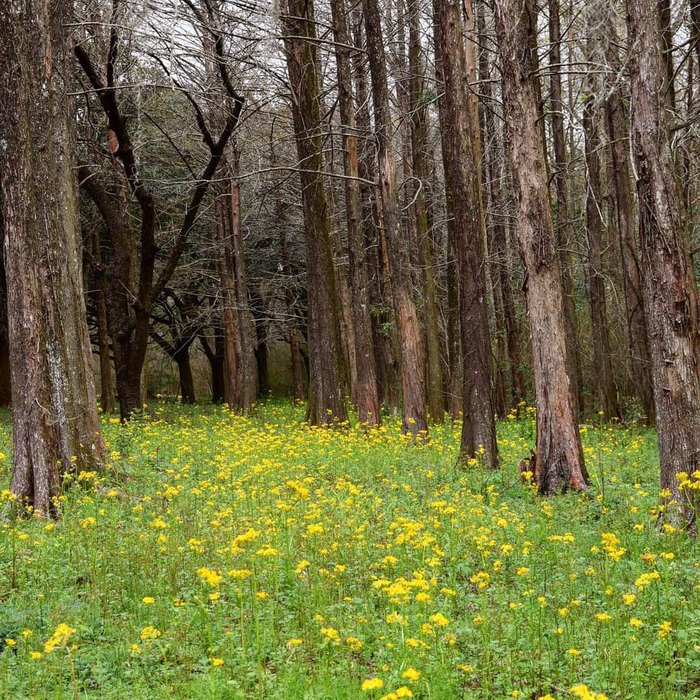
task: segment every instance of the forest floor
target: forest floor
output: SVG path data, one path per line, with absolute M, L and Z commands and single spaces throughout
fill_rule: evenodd
M 658 466 L 654 432 L 639 426 L 583 426 L 585 452 L 592 483 L 590 494 L 541 499 L 520 483 L 516 466 L 535 440 L 531 409 L 498 425 L 503 468 L 497 473 L 455 469 L 459 425 L 432 428 L 430 443 L 417 447 L 406 443 L 395 420 L 367 436 L 359 429 L 315 430 L 303 425 L 303 406 L 273 401 L 261 404 L 251 418 L 236 417 L 222 408 L 153 403 L 145 416 L 122 427 L 114 418 L 103 418 L 109 459 L 104 473 L 87 475 L 65 493 L 58 522 L 8 520 L 6 507 L 0 521 L 0 698 L 386 698 L 604 698 L 700 698 L 700 548 L 674 528 L 657 528 Z M 11 440 L 7 414 L 0 427 L 0 480 L 9 484 Z

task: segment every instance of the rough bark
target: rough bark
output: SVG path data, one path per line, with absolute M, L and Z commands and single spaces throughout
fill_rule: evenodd
M 345 0 L 332 0 L 331 5 L 334 31 L 340 117 L 343 133 L 343 160 L 345 179 L 345 198 L 348 239 L 349 270 L 354 328 L 356 374 L 355 397 L 360 422 L 371 426 L 379 425 L 381 418 L 375 357 L 373 344 L 368 277 L 364 232 L 362 228 L 362 204 L 359 177 L 359 159 L 356 114 L 352 86 L 351 43 L 348 26 L 347 7 Z
M 551 48 L 549 54 L 551 121 L 552 138 L 554 158 L 554 172 L 552 178 L 555 189 L 556 202 L 555 235 L 564 297 L 568 372 L 572 382 L 577 414 L 584 410 L 583 382 L 573 281 L 571 271 L 572 264 L 570 251 L 572 243 L 573 234 L 569 209 L 567 180 L 568 166 L 564 125 L 564 106 L 562 98 L 561 65 L 561 32 L 559 0 L 549 0 L 549 35 Z
M 639 205 L 644 297 L 652 362 L 652 370 L 660 455 L 661 488 L 669 491 L 671 500 L 680 501 L 677 472 L 692 472 L 700 467 L 700 301 L 688 242 L 689 221 L 674 169 L 665 97 L 666 75 L 662 50 L 663 44 L 655 0 L 627 1 L 627 22 L 630 45 L 630 72 L 632 111 L 632 133 Z
M 347 417 L 342 388 L 338 301 L 333 263 L 332 247 L 322 172 L 322 139 L 315 20 L 312 0 L 287 0 L 288 15 L 283 18 L 287 64 L 292 95 L 292 107 L 298 160 L 305 167 L 300 174 L 306 239 L 307 280 L 309 300 L 308 319 L 308 335 L 310 371 L 309 402 L 307 417 L 308 423 L 317 425 L 345 421 Z
M 402 396 L 402 431 L 416 436 L 421 435 L 426 436 L 428 430 L 426 410 L 426 363 L 425 350 L 412 288 L 410 255 L 401 228 L 398 203 L 395 154 L 392 140 L 393 129 L 390 108 L 384 42 L 377 0 L 363 0 L 364 19 L 371 79 L 380 187 L 382 221 L 387 244 L 392 295 L 398 338 Z
M 506 225 L 505 205 L 502 182 L 505 178 L 505 158 L 502 125 L 497 128 L 491 103 L 493 97 L 490 62 L 486 51 L 480 51 L 480 91 L 484 98 L 483 134 L 491 137 L 491 147 L 485 150 L 488 187 L 491 215 L 489 223 L 489 257 L 493 260 L 492 273 L 495 305 L 500 317 L 496 317 L 499 325 L 499 343 L 505 345 L 505 352 L 499 347 L 499 364 L 504 365 L 503 372 L 508 371 L 508 390 L 508 398 L 504 397 L 505 408 L 512 409 L 525 400 L 526 392 L 522 366 L 521 334 L 517 317 L 509 262 L 510 258 Z M 480 34 L 485 31 L 484 6 L 482 2 L 477 15 Z
M 614 89 L 606 101 L 605 110 L 615 202 L 615 217 L 622 264 L 631 375 L 638 398 L 649 425 L 654 423 L 653 385 L 651 371 L 651 360 L 647 332 L 647 324 L 644 304 L 638 247 L 635 235 L 634 205 L 631 187 L 631 176 L 629 164 L 629 120 L 619 89 Z
M 591 311 L 591 339 L 593 347 L 594 375 L 600 407 L 606 420 L 621 418 L 616 384 L 613 371 L 609 335 L 608 319 L 603 262 L 603 251 L 605 247 L 604 230 L 606 226 L 602 213 L 603 204 L 601 174 L 600 109 L 595 96 L 599 92 L 593 90 L 594 85 L 589 85 L 589 92 L 584 104 L 583 125 L 585 140 L 585 156 L 587 176 L 586 187 L 586 225 L 588 258 L 587 263 L 587 275 L 589 299 Z
M 444 86 L 440 101 L 440 109 L 448 113 L 443 122 L 447 128 L 442 131 L 442 147 L 445 177 L 450 180 L 451 200 L 459 268 L 459 297 L 462 351 L 463 389 L 463 420 L 459 459 L 463 462 L 478 457 L 486 468 L 495 468 L 498 464 L 491 376 L 491 343 L 485 297 L 486 292 L 484 246 L 482 235 L 478 177 L 479 164 L 475 161 L 473 130 L 479 127 L 472 122 L 473 114 L 466 89 L 467 69 L 464 48 L 460 0 L 434 0 L 435 30 L 435 49 L 439 59 Z
M 539 126 L 542 116 L 532 75 L 531 32 L 534 9 L 530 0 L 494 0 L 496 27 L 503 75 L 505 116 L 509 134 L 510 157 L 517 196 L 517 220 L 521 254 L 526 272 L 526 294 L 532 342 L 537 414 L 537 470 L 535 476 L 541 493 L 557 492 L 568 488 L 585 489 L 587 480 L 571 384 L 567 369 L 566 329 L 562 286 L 548 191 L 545 156 Z
M 8 285 L 8 307 L 13 416 L 14 463 L 11 491 L 43 517 L 57 512 L 63 474 L 96 469 L 104 450 L 99 428 L 83 294 L 77 190 L 74 174 L 74 93 L 71 30 L 74 8 L 69 0 L 28 0 L 23 3 L 0 0 L 0 121 L 3 127 L 0 151 L 0 168 L 6 232 L 4 248 Z
M 370 97 L 367 83 L 366 46 L 364 39 L 362 10 L 356 9 L 352 16 L 353 44 L 356 49 L 352 57 L 358 139 L 358 173 L 360 177 L 361 217 L 361 226 L 364 230 L 374 353 L 377 372 L 377 388 L 380 405 L 384 405 L 395 415 L 398 410 L 398 374 L 396 356 L 396 335 L 389 311 L 390 289 L 386 267 L 384 236 L 379 221 L 379 192 L 376 183 L 375 149 L 371 136 Z
M 439 328 L 438 292 L 434 260 L 435 254 L 428 219 L 426 192 L 430 176 L 427 158 L 428 154 L 427 133 L 427 104 L 424 98 L 424 84 L 425 80 L 420 33 L 420 3 L 416 0 L 408 0 L 407 6 L 409 34 L 408 53 L 408 102 L 410 119 L 411 169 L 407 191 L 410 196 L 412 215 L 415 226 L 424 295 L 424 312 L 427 371 L 427 404 L 428 414 L 432 422 L 440 425 L 444 419 L 445 403 Z

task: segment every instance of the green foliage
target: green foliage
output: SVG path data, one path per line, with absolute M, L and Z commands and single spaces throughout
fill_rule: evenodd
M 498 425 L 503 469 L 496 473 L 455 469 L 460 426 L 435 427 L 427 445 L 411 446 L 395 421 L 368 435 L 358 426 L 346 430 L 312 429 L 302 424 L 304 406 L 270 402 L 259 405 L 253 418 L 238 417 L 220 408 L 154 404 L 139 420 L 123 426 L 111 418 L 103 422 L 110 457 L 102 475 L 84 474 L 62 496 L 62 517 L 56 524 L 32 519 L 0 522 L 0 698 L 402 698 L 606 697 L 611 698 L 694 698 L 700 686 L 700 566 L 697 543 L 671 528 L 657 530 L 658 479 L 655 434 L 641 427 L 583 426 L 585 454 L 593 482 L 589 493 L 542 499 L 520 482 L 515 464 L 531 448 L 534 430 L 531 410 Z M 8 429 L 0 433 L 0 450 L 11 451 Z M 8 456 L 0 468 L 9 478 Z

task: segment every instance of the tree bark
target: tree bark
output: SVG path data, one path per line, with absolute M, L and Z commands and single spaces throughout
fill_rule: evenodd
M 377 0 L 363 0 L 364 18 L 371 78 L 380 184 L 381 212 L 389 259 L 389 269 L 395 317 L 398 334 L 399 354 L 402 394 L 402 431 L 417 436 L 427 436 L 428 427 L 426 412 L 426 363 L 425 350 L 415 302 L 412 295 L 412 286 L 410 256 L 401 228 L 398 204 L 395 156 L 392 139 L 393 130 L 390 109 L 384 41 L 381 28 L 380 14 Z
M 561 67 L 561 36 L 559 0 L 549 0 L 550 75 L 551 105 L 551 124 L 555 171 L 552 177 L 556 195 L 556 215 L 555 238 L 558 253 L 564 303 L 567 351 L 567 363 L 568 373 L 571 378 L 576 411 L 579 415 L 584 409 L 583 382 L 573 281 L 571 273 L 571 256 L 570 251 L 573 236 L 567 189 L 568 164 L 564 126 L 564 106 L 562 96 Z
M 622 263 L 631 374 L 639 402 L 646 417 L 648 425 L 653 425 L 655 418 L 650 354 L 638 248 L 634 231 L 634 204 L 631 189 L 631 177 L 629 163 L 629 120 L 619 88 L 612 91 L 606 102 L 605 109 L 615 201 L 616 224 Z M 610 64 L 619 67 L 619 59 Z
M 310 372 L 309 401 L 307 420 L 312 425 L 344 422 L 347 417 L 342 388 L 338 301 L 333 263 L 332 247 L 322 172 L 322 139 L 315 20 L 312 0 L 287 0 L 288 15 L 283 20 L 289 79 L 292 92 L 292 107 L 298 158 L 303 167 L 300 177 L 301 181 L 306 239 L 307 273 L 309 302 L 308 319 L 308 333 Z
M 521 254 L 526 272 L 526 296 L 530 321 L 537 410 L 537 437 L 535 478 L 541 493 L 551 493 L 569 489 L 586 489 L 587 478 L 576 417 L 573 393 L 567 369 L 566 329 L 562 286 L 548 191 L 546 165 L 539 124 L 542 118 L 532 71 L 531 40 L 534 12 L 531 0 L 495 0 L 496 27 L 503 75 L 505 117 L 509 132 L 510 157 L 517 196 L 517 220 Z
M 360 422 L 372 426 L 379 425 L 381 419 L 375 358 L 373 345 L 368 276 L 364 232 L 362 228 L 362 204 L 359 180 L 359 160 L 356 115 L 352 87 L 352 68 L 350 60 L 351 41 L 348 28 L 347 5 L 345 0 L 331 0 L 334 33 L 340 114 L 343 132 L 343 157 L 344 161 L 346 213 L 348 240 L 349 270 L 352 298 L 352 308 L 354 327 L 356 374 L 355 398 Z
M 104 447 L 99 428 L 83 294 L 77 191 L 73 170 L 75 149 L 73 100 L 72 3 L 67 0 L 29 0 L 23 3 L 0 0 L 0 122 L 4 125 L 0 160 L 6 232 L 4 249 L 8 284 L 9 337 L 12 386 L 14 465 L 11 491 L 43 517 L 57 512 L 63 474 L 95 469 L 100 463 Z
M 689 250 L 689 221 L 674 169 L 670 140 L 667 106 L 664 98 L 666 83 L 661 33 L 655 0 L 629 0 L 627 4 L 627 22 L 630 45 L 630 73 L 632 108 L 632 132 L 640 216 L 640 236 L 642 255 L 645 309 L 647 317 L 660 455 L 661 486 L 677 504 L 681 502 L 677 477 L 680 471 L 691 473 L 700 467 L 700 304 L 693 265 Z M 669 507 L 665 515 L 670 516 L 679 509 Z M 690 508 L 685 514 L 690 519 L 692 512 Z
M 587 271 L 589 297 L 591 312 L 591 338 L 593 347 L 594 373 L 600 407 L 607 421 L 621 418 L 616 385 L 612 366 L 603 264 L 604 234 L 605 223 L 602 214 L 603 203 L 601 181 L 600 109 L 596 102 L 596 95 L 600 91 L 595 91 L 589 81 L 589 92 L 584 104 L 583 125 L 585 140 L 585 155 L 587 175 L 586 190 L 586 226 L 588 250 Z
M 435 32 L 435 48 L 444 84 L 440 105 L 448 117 L 441 122 L 448 128 L 442 130 L 442 147 L 445 175 L 450 181 L 451 200 L 459 268 L 459 297 L 462 351 L 463 387 L 463 419 L 459 460 L 465 462 L 476 457 L 488 468 L 496 468 L 498 463 L 491 376 L 491 345 L 486 303 L 485 265 L 478 186 L 478 164 L 474 158 L 472 129 L 479 129 L 472 121 L 473 114 L 466 89 L 467 73 L 460 0 L 434 0 Z
M 433 423 L 442 424 L 444 420 L 445 402 L 439 327 L 438 292 L 434 259 L 434 247 L 428 224 L 428 211 L 426 199 L 426 191 L 430 177 L 427 159 L 428 154 L 427 133 L 427 104 L 424 98 L 424 84 L 425 80 L 420 33 L 420 0 L 408 0 L 407 9 L 409 20 L 408 69 L 409 73 L 408 98 L 409 105 L 412 172 L 407 190 L 411 198 L 423 285 L 425 298 L 424 307 L 427 371 L 427 403 L 428 415 Z

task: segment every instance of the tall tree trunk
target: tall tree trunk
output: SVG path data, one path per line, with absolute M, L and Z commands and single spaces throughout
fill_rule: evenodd
M 104 449 L 99 427 L 83 294 L 77 189 L 73 171 L 75 149 L 73 100 L 72 3 L 67 0 L 28 0 L 22 4 L 0 0 L 0 120 L 3 126 L 3 147 L 0 151 L 0 175 L 2 182 L 6 234 L 4 247 L 8 284 L 8 309 L 12 388 L 14 460 L 12 492 L 42 516 L 56 513 L 63 474 L 94 469 L 99 464 Z
M 610 93 L 605 105 L 605 114 L 609 145 L 615 204 L 616 223 L 622 263 L 631 374 L 636 393 L 649 425 L 654 423 L 654 406 L 651 364 L 638 249 L 634 231 L 634 204 L 631 189 L 631 176 L 629 162 L 629 119 L 619 88 L 615 88 Z M 608 54 L 608 63 L 615 70 L 621 65 L 613 44 L 609 41 Z
M 567 191 L 567 180 L 568 166 L 564 125 L 564 105 L 562 97 L 561 66 L 561 37 L 559 0 L 549 0 L 550 75 L 551 105 L 551 124 L 555 171 L 552 178 L 555 186 L 557 208 L 555 234 L 563 292 L 567 350 L 567 366 L 572 385 L 575 402 L 575 410 L 579 413 L 584 410 L 583 383 L 573 281 L 571 273 L 571 259 L 570 250 L 573 236 Z
M 497 320 L 500 344 L 505 344 L 505 354 L 499 346 L 499 363 L 504 365 L 502 372 L 508 371 L 509 394 L 507 400 L 507 408 L 512 409 L 525 399 L 525 382 L 522 369 L 522 350 L 511 277 L 509 248 L 507 244 L 505 206 L 502 183 L 504 178 L 503 167 L 498 166 L 505 161 L 503 143 L 502 126 L 496 127 L 493 111 L 491 69 L 487 51 L 483 50 L 479 55 L 480 91 L 484 98 L 483 134 L 491 137 L 491 147 L 485 149 L 487 176 L 491 211 L 489 257 L 493 260 L 492 271 L 495 306 L 500 315 Z M 479 32 L 483 35 L 485 30 L 484 5 L 481 1 L 477 16 Z
M 411 149 L 412 171 L 408 190 L 411 196 L 414 221 L 425 295 L 424 310 L 427 363 L 427 406 L 430 419 L 440 425 L 444 419 L 445 403 L 439 325 L 438 292 L 434 259 L 434 248 L 429 225 L 426 191 L 430 176 L 428 164 L 427 123 L 427 108 L 424 96 L 424 67 L 420 34 L 420 0 L 408 0 L 407 7 L 409 22 L 408 68 L 409 72 L 409 109 L 411 133 Z
M 450 180 L 451 201 L 459 264 L 459 297 L 462 349 L 463 388 L 463 420 L 459 460 L 465 462 L 478 457 L 488 469 L 498 465 L 491 377 L 491 345 L 486 303 L 485 265 L 478 186 L 478 164 L 474 158 L 472 131 L 479 126 L 472 122 L 473 114 L 466 89 L 467 79 L 460 0 L 434 0 L 435 30 L 435 49 L 444 83 L 440 106 L 448 115 L 442 122 L 449 127 L 441 132 L 445 177 Z
M 304 169 L 300 172 L 305 224 L 309 307 L 308 314 L 308 335 L 310 370 L 309 403 L 307 418 L 310 424 L 321 424 L 345 421 L 347 417 L 342 388 L 338 306 L 330 233 L 322 171 L 322 140 L 315 21 L 312 0 L 288 0 L 289 15 L 284 19 L 284 29 L 288 71 L 292 93 L 292 107 L 298 158 Z
M 381 210 L 388 251 L 390 276 L 395 316 L 399 342 L 399 356 L 402 392 L 402 431 L 406 433 L 427 435 L 428 429 L 426 411 L 426 363 L 425 350 L 415 302 L 412 293 L 410 254 L 402 233 L 398 204 L 395 156 L 392 137 L 393 130 L 390 109 L 385 53 L 379 9 L 377 0 L 363 0 L 364 18 L 371 78 L 380 182 Z
M 233 137 L 231 151 L 231 181 L 230 185 L 231 215 L 231 243 L 236 299 L 238 314 L 238 327 L 240 339 L 240 364 L 241 386 L 240 407 L 243 412 L 248 412 L 255 402 L 257 390 L 257 381 L 254 350 L 255 346 L 254 337 L 253 320 L 250 308 L 247 271 L 241 223 L 241 201 L 240 184 L 238 180 L 240 156 L 236 139 Z
M 359 160 L 356 115 L 352 87 L 352 68 L 350 60 L 351 42 L 348 28 L 347 5 L 345 0 L 332 0 L 331 5 L 334 31 L 340 114 L 343 132 L 343 156 L 344 162 L 346 212 L 348 239 L 349 270 L 352 298 L 356 367 L 355 399 L 360 422 L 371 426 L 380 425 L 380 411 L 377 376 L 372 333 L 368 276 L 364 232 L 362 226 L 362 204 L 359 177 Z
M 238 189 L 228 176 L 220 185 L 216 203 L 219 256 L 218 261 L 221 290 L 223 343 L 224 353 L 224 401 L 233 411 L 244 411 L 243 397 L 244 393 L 242 347 L 239 319 L 232 229 L 239 225 L 239 208 Z
M 583 127 L 585 138 L 585 154 L 587 174 L 586 193 L 586 225 L 588 249 L 587 272 L 591 313 L 591 334 L 595 372 L 594 373 L 600 406 L 606 420 L 621 418 L 616 385 L 613 373 L 609 334 L 603 263 L 604 235 L 605 224 L 602 214 L 603 201 L 601 191 L 601 170 L 600 111 L 594 92 L 589 92 L 584 104 Z
M 358 173 L 360 177 L 361 219 L 364 236 L 367 265 L 369 298 L 379 403 L 385 406 L 395 415 L 398 410 L 398 377 L 396 357 L 396 335 L 388 307 L 390 287 L 387 283 L 384 237 L 379 222 L 379 196 L 376 181 L 375 151 L 371 132 L 370 101 L 367 83 L 366 48 L 363 38 L 363 13 L 358 7 L 353 13 L 353 45 L 356 50 L 352 56 L 356 111 L 357 131 L 359 135 L 358 152 Z
M 664 99 L 666 84 L 661 34 L 655 0 L 627 0 L 627 24 L 631 50 L 629 63 L 632 104 L 632 131 L 640 215 L 640 236 L 643 268 L 644 296 L 652 361 L 652 371 L 660 453 L 661 488 L 668 490 L 677 504 L 681 502 L 677 477 L 680 471 L 691 473 L 700 467 L 700 303 L 693 265 L 688 246 L 689 222 L 674 169 L 668 122 L 667 104 Z M 670 508 L 666 515 L 673 517 Z
M 537 445 L 535 478 L 542 493 L 552 493 L 570 488 L 586 489 L 587 478 L 576 417 L 574 398 L 567 368 L 566 330 L 563 294 L 548 189 L 545 156 L 538 126 L 542 118 L 532 71 L 531 42 L 534 12 L 531 0 L 495 0 L 496 27 L 503 75 L 505 117 L 509 132 L 510 155 L 517 196 L 517 220 L 521 254 L 526 272 L 526 295 L 530 321 L 537 410 Z
M 95 302 L 98 349 L 100 372 L 100 403 L 103 413 L 111 413 L 114 409 L 114 396 L 112 376 L 112 365 L 110 355 L 110 343 L 108 325 L 108 284 L 105 273 L 105 267 L 102 262 L 99 233 L 95 227 L 91 236 L 91 246 L 94 289 L 93 293 Z

